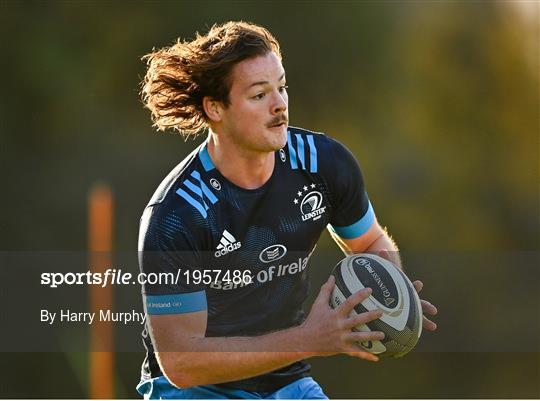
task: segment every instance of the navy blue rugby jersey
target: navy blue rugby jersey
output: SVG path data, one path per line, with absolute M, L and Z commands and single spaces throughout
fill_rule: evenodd
M 207 310 L 208 318 L 206 336 L 255 336 L 300 324 L 304 318 L 302 307 L 308 292 L 308 261 L 322 232 L 327 226 L 341 237 L 347 239 L 359 237 L 367 231 L 376 219 L 364 187 L 363 177 L 356 159 L 342 144 L 324 135 L 289 126 L 287 145 L 275 153 L 275 167 L 269 180 L 258 189 L 250 190 L 239 187 L 226 179 L 215 167 L 204 142 L 172 171 L 160 185 L 142 215 L 139 240 L 140 266 L 143 273 L 168 273 L 176 282 L 143 285 L 143 299 L 147 314 L 173 314 Z M 272 391 L 309 374 L 310 365 L 303 360 L 275 371 L 244 380 L 220 384 L 224 386 L 252 391 Z M 143 380 L 162 375 L 146 328 L 142 335 L 147 352 L 142 371 Z

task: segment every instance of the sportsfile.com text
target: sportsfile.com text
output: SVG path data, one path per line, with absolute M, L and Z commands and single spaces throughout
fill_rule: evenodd
M 240 284 L 246 285 L 251 283 L 253 278 L 250 270 L 239 271 L 241 270 L 225 271 L 215 269 L 211 270 L 187 270 L 178 269 L 175 274 L 171 272 L 147 273 L 139 273 L 134 276 L 131 272 L 123 272 L 122 269 L 108 269 L 104 272 L 92 272 L 89 270 L 85 272 L 70 272 L 66 273 L 54 272 L 45 272 L 41 273 L 41 284 L 52 288 L 56 288 L 63 285 L 97 285 L 103 287 L 110 285 L 130 285 L 153 284 L 177 284 L 180 279 L 186 280 L 194 284 L 208 284 L 225 282 L 237 285 Z

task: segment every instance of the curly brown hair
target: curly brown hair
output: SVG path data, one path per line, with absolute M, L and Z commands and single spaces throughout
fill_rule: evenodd
M 203 99 L 206 95 L 228 106 L 231 83 L 229 77 L 234 65 L 244 60 L 274 52 L 281 60 L 281 54 L 279 44 L 269 31 L 264 28 L 251 23 L 231 21 L 221 25 L 214 25 L 204 37 L 197 33 L 196 38 L 191 41 L 183 41 L 179 39 L 172 46 L 153 51 L 142 58 L 147 64 L 147 71 L 142 83 L 141 97 L 146 108 L 150 109 L 153 125 L 160 131 L 170 128 L 175 129 L 183 135 L 185 139 L 195 136 L 207 128 L 207 117 L 203 108 Z

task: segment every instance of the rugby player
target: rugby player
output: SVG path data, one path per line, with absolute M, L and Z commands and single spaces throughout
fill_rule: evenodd
M 396 245 L 378 222 L 364 187 L 364 181 L 357 160 L 342 144 L 322 134 L 289 126 L 287 85 L 278 42 L 265 28 L 244 22 L 228 22 L 191 41 L 178 41 L 170 47 L 154 51 L 146 56 L 147 72 L 142 85 L 142 98 L 158 130 L 175 129 L 187 138 L 207 131 L 207 139 L 166 177 L 151 199 L 142 216 L 139 239 L 140 265 L 144 273 L 171 273 L 177 281 L 143 285 L 143 299 L 148 317 L 143 339 L 147 350 L 138 391 L 147 398 L 252 398 L 327 399 L 320 386 L 311 378 L 308 357 L 344 354 L 369 361 L 377 361 L 378 357 L 359 348 L 355 342 L 383 339 L 382 332 L 352 332 L 351 328 L 381 317 L 380 310 L 349 317 L 354 306 L 370 295 L 369 288 L 354 294 L 336 310 L 330 309 L 329 300 L 334 284 L 332 277 L 322 287 L 307 318 L 301 306 L 308 293 L 308 261 L 322 232 L 328 227 L 339 246 L 346 252 L 382 252 L 386 257 L 397 252 Z M 423 300 L 424 312 L 436 313 L 435 307 Z M 435 330 L 435 324 L 425 318 L 423 327 Z

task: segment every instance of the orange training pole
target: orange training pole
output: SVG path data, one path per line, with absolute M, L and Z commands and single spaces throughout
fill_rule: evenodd
M 112 249 L 112 237 L 114 213 L 113 208 L 113 197 L 109 186 L 105 184 L 97 184 L 92 187 L 88 197 L 89 219 L 88 231 L 90 258 L 90 269 L 92 273 L 97 272 L 104 274 L 106 270 L 112 267 L 111 253 Z M 97 318 L 90 328 L 90 358 L 89 381 L 90 399 L 114 399 L 114 351 L 113 327 L 111 322 L 100 322 Z M 90 310 L 99 316 L 99 310 L 108 310 L 113 308 L 113 293 L 112 288 L 110 284 L 103 287 L 99 285 L 90 285 Z

